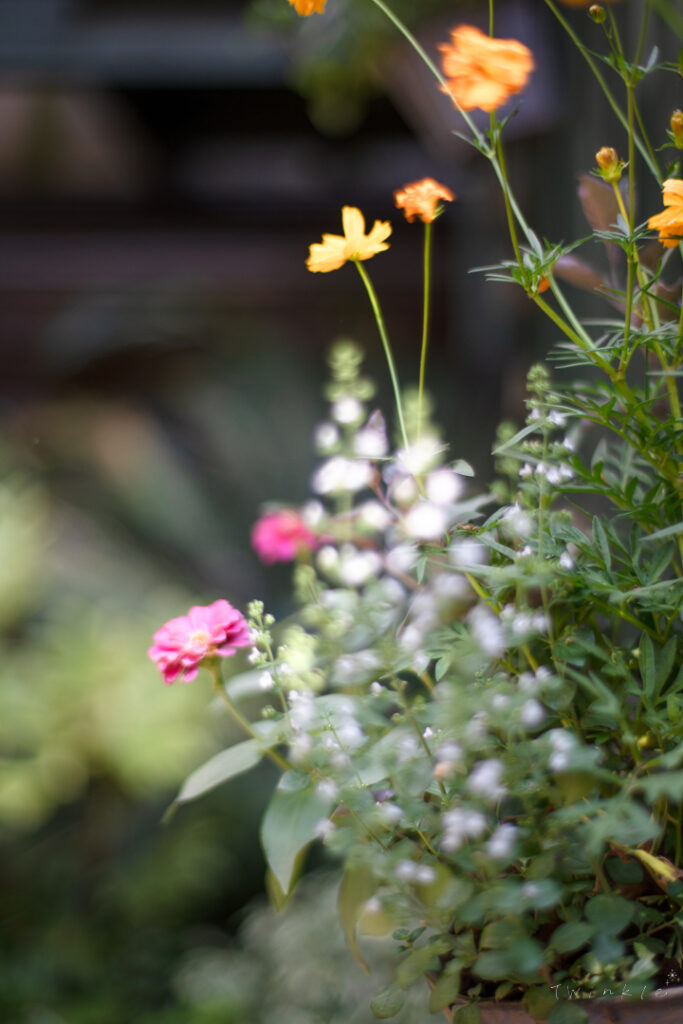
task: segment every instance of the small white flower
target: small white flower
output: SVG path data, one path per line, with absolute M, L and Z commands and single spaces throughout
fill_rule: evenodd
M 530 901 L 536 898 L 539 894 L 540 890 L 537 884 L 529 881 L 522 886 L 522 895 L 524 899 Z
M 311 737 L 306 732 L 301 732 L 296 734 L 290 744 L 289 751 L 290 760 L 295 764 L 305 761 L 312 748 L 313 744 Z
M 372 469 L 369 463 L 363 460 L 351 459 L 338 455 L 330 458 L 317 469 L 312 478 L 312 487 L 315 492 L 322 495 L 346 492 L 356 492 L 368 486 L 372 478 Z
M 422 501 L 413 505 L 403 520 L 403 527 L 407 535 L 416 539 L 426 541 L 435 541 L 442 537 L 446 530 L 448 523 L 447 515 L 442 507 L 426 501 Z
M 300 510 L 302 520 L 309 529 L 313 529 L 320 525 L 325 513 L 324 507 L 319 501 L 311 500 L 303 505 Z
M 388 527 L 392 520 L 391 513 L 378 501 L 374 500 L 370 500 L 359 506 L 358 511 L 360 523 L 370 529 L 377 531 L 383 531 Z
M 424 730 L 422 736 L 423 734 L 423 738 L 428 739 L 434 736 L 434 732 L 432 728 L 428 725 Z
M 536 728 L 541 725 L 545 718 L 545 711 L 542 704 L 538 700 L 531 698 L 525 702 L 521 710 L 520 719 L 525 728 L 532 729 Z
M 473 767 L 467 781 L 467 787 L 473 793 L 482 797 L 490 802 L 496 802 L 506 793 L 505 787 L 500 783 L 503 772 L 503 763 L 497 759 L 488 759 L 476 763 Z
M 337 784 L 331 779 L 321 779 L 316 786 L 316 794 L 323 800 L 334 801 L 337 797 L 339 792 Z
M 533 525 L 532 518 L 515 503 L 507 509 L 502 518 L 503 522 L 513 535 L 522 538 L 528 537 L 532 531 Z
M 329 545 L 325 545 L 317 551 L 316 560 L 318 567 L 323 573 L 328 574 L 335 573 L 338 567 L 339 561 L 339 554 L 336 548 Z
M 537 476 L 545 476 L 548 471 L 548 467 L 546 463 L 541 461 L 536 464 L 535 472 Z
M 388 447 L 385 420 L 379 411 L 375 411 L 371 416 L 366 424 L 356 435 L 354 442 L 354 451 L 357 456 L 373 460 L 380 459 L 387 455 Z
M 419 489 L 413 476 L 402 476 L 396 480 L 391 489 L 391 495 L 394 501 L 401 507 L 405 508 L 413 504 L 419 498 Z
M 460 761 L 462 757 L 462 749 L 457 743 L 450 741 L 441 745 L 436 752 L 436 757 L 437 761 L 442 762 L 456 763 Z
M 258 684 L 260 689 L 264 691 L 272 690 L 274 686 L 274 682 L 272 674 L 268 671 L 263 671 L 258 678 Z
M 569 764 L 569 756 L 564 752 L 558 751 L 560 752 L 553 752 L 548 759 L 549 768 L 555 772 L 561 772 L 566 770 Z
M 495 694 L 492 700 L 492 706 L 494 710 L 499 711 L 503 710 L 508 707 L 509 703 L 509 696 L 502 694 Z
M 403 860 L 398 863 L 395 870 L 395 874 L 401 881 L 410 882 L 415 879 L 417 871 L 417 867 L 413 861 L 409 860 Z
M 322 422 L 316 429 L 314 437 L 315 446 L 318 451 L 323 454 L 328 452 L 334 448 L 339 441 L 339 432 L 337 428 L 334 424 L 327 422 Z
M 537 684 L 537 679 L 531 672 L 522 672 L 518 678 L 518 688 L 523 692 L 534 692 Z
M 550 466 L 547 471 L 546 477 L 549 483 L 553 485 L 558 485 L 562 480 L 562 475 L 558 466 Z
M 426 495 L 430 502 L 437 505 L 446 505 L 454 503 L 463 495 L 464 485 L 462 477 L 448 468 L 440 468 L 429 473 L 425 482 Z
M 539 408 L 533 408 L 527 419 L 530 421 L 537 421 L 541 419 L 541 413 Z
M 549 625 L 547 616 L 542 612 L 538 612 L 533 616 L 532 623 L 532 629 L 537 632 L 542 633 L 547 632 Z
M 338 424 L 347 425 L 358 423 L 363 416 L 363 407 L 356 397 L 348 396 L 339 399 L 333 403 L 331 409 L 332 417 Z
M 413 475 L 421 475 L 434 466 L 440 454 L 442 447 L 436 438 L 427 436 L 409 445 L 406 449 L 402 449 L 397 452 L 397 460 L 407 473 Z
M 519 470 L 518 476 L 523 479 L 533 476 L 533 467 L 526 461 Z
M 384 802 L 377 805 L 381 817 L 387 825 L 397 824 L 401 820 L 403 813 L 399 806 L 390 802 Z
M 428 865 L 418 865 L 415 874 L 415 882 L 419 885 L 428 885 L 435 881 L 436 877 L 436 873 L 432 867 Z
M 432 583 L 432 589 L 437 599 L 446 600 L 463 600 L 469 597 L 471 592 L 469 585 L 466 579 L 459 574 L 448 572 L 441 572 L 434 576 Z
M 574 451 L 576 447 L 576 442 L 572 437 L 568 436 L 564 438 L 563 443 L 564 448 L 569 451 Z
M 335 831 L 335 825 L 328 819 L 322 819 L 315 825 L 315 837 L 323 842 L 329 838 Z
M 251 665 L 257 665 L 261 660 L 262 662 L 263 655 L 261 651 L 254 647 L 250 652 L 247 659 Z
M 396 546 L 388 551 L 385 557 L 385 565 L 388 572 L 400 575 L 410 571 L 417 562 L 418 554 L 416 546 L 409 543 L 404 543 Z
M 512 623 L 512 630 L 515 635 L 519 637 L 526 635 L 533 629 L 533 617 L 530 613 L 522 612 L 514 616 Z
M 574 567 L 574 560 L 567 550 L 560 555 L 559 562 L 560 567 L 568 571 L 572 570 Z
M 533 553 L 531 546 L 527 544 L 517 553 L 516 558 L 525 558 L 530 557 Z
M 545 666 L 540 666 L 535 673 L 536 679 L 538 682 L 542 682 L 548 680 L 552 675 L 551 671 Z
M 467 539 L 457 540 L 452 543 L 449 549 L 449 558 L 452 564 L 459 568 L 482 564 L 485 560 L 486 554 L 486 550 L 483 544 L 474 539 L 465 538 Z
M 487 853 L 495 859 L 505 859 L 509 857 L 513 850 L 517 832 L 516 826 L 506 823 L 498 826 L 486 845 Z
M 382 904 L 378 897 L 372 897 L 366 901 L 364 905 L 364 914 L 373 915 L 380 913 L 382 910 Z
M 378 696 L 384 692 L 384 687 L 377 681 L 373 681 L 370 686 L 370 691 L 373 696 Z
M 566 416 L 557 410 L 553 410 L 549 413 L 548 418 L 552 424 L 558 427 L 564 426 L 566 421 Z
M 468 613 L 468 620 L 471 626 L 473 634 L 483 653 L 491 657 L 499 657 L 505 649 L 503 631 L 499 619 L 484 605 L 478 604 Z
M 372 578 L 378 575 L 381 569 L 381 558 L 375 551 L 362 551 L 351 546 L 343 548 L 340 555 L 339 570 L 339 576 L 345 585 L 351 587 L 361 587 Z

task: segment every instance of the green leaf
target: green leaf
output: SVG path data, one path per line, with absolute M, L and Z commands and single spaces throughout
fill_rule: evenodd
M 297 856 L 315 837 L 320 822 L 326 819 L 333 804 L 333 799 L 321 797 L 314 786 L 308 785 L 304 788 L 290 788 L 294 785 L 300 785 L 300 775 L 295 779 L 289 778 L 296 773 L 289 772 L 284 776 L 274 793 L 264 815 L 261 828 L 261 839 L 267 862 L 285 895 L 289 892 L 294 875 Z
M 635 908 L 633 903 L 615 894 L 599 894 L 587 902 L 584 908 L 584 912 L 587 919 L 600 932 L 610 935 L 615 935 L 622 931 L 631 921 Z
M 575 1003 L 566 1002 L 562 1003 L 557 1002 L 548 1018 L 548 1024 L 588 1024 L 589 1018 L 587 1011 Z
M 644 691 L 647 697 L 650 698 L 654 695 L 656 686 L 656 676 L 655 655 L 653 643 L 649 635 L 644 632 L 641 636 L 640 645 L 639 662 Z
M 683 532 L 683 521 L 682 521 L 657 531 L 643 538 L 643 544 L 654 540 L 658 540 L 676 535 L 681 532 Z
M 259 743 L 253 739 L 248 739 L 224 750 L 210 759 L 187 778 L 174 802 L 180 804 L 194 799 L 232 778 L 250 769 L 259 763 L 264 753 Z
M 675 801 L 679 801 L 683 790 L 683 769 L 678 771 L 658 773 L 637 781 L 636 788 L 644 793 L 647 800 L 651 803 L 663 797 L 667 797 Z
M 436 954 L 432 946 L 423 946 L 411 951 L 401 962 L 396 971 L 396 981 L 401 987 L 406 988 L 410 986 L 422 976 L 435 959 Z
M 554 993 L 546 986 L 537 986 L 529 989 L 522 1000 L 522 1005 L 531 1018 L 538 1020 L 546 1020 L 557 1001 Z
M 340 922 L 348 944 L 354 956 L 362 968 L 369 973 L 369 969 L 360 951 L 356 936 L 356 927 L 367 902 L 375 893 L 378 883 L 370 869 L 364 865 L 352 866 L 348 865 L 345 869 L 338 895 L 338 909 Z
M 379 1019 L 387 1019 L 396 1015 L 401 1009 L 405 1000 L 405 994 L 398 986 L 393 984 L 373 998 L 370 1002 L 370 1008 L 374 1016 Z
M 430 1013 L 437 1013 L 450 1005 L 460 994 L 460 977 L 463 965 L 459 961 L 453 960 L 448 963 L 434 985 L 430 994 L 428 1006 Z
M 594 516 L 592 522 L 593 541 L 603 563 L 608 571 L 611 567 L 611 556 L 608 539 L 603 524 L 598 516 Z
M 583 921 L 571 921 L 557 927 L 551 936 L 550 943 L 551 948 L 562 954 L 576 950 L 588 942 L 596 930 L 594 925 Z
M 478 1003 L 470 1003 L 460 1007 L 453 1013 L 453 1024 L 481 1024 L 481 1011 Z

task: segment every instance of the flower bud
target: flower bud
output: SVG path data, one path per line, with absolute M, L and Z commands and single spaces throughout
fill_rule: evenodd
M 621 177 L 623 166 L 615 149 L 611 147 L 602 147 L 596 154 L 595 158 L 598 166 L 598 172 L 605 182 L 615 183 L 619 181 Z
M 677 109 L 671 115 L 670 125 L 673 142 L 678 149 L 683 149 L 683 110 Z
M 606 19 L 606 13 L 604 7 L 597 3 L 591 5 L 588 12 L 593 21 L 597 24 L 602 24 Z

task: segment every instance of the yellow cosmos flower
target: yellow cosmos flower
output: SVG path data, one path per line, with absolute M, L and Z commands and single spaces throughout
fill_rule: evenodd
M 648 222 L 648 228 L 659 230 L 659 241 L 666 248 L 675 248 L 683 238 L 683 180 L 675 179 L 669 179 L 663 182 L 663 202 L 666 209 L 660 213 L 651 217 Z
M 289 0 L 290 5 L 294 7 L 297 13 L 301 16 L 306 17 L 316 13 L 322 14 L 325 6 L 326 0 Z
M 391 234 L 392 228 L 389 222 L 375 221 L 371 230 L 366 236 L 364 216 L 357 207 L 344 206 L 342 210 L 343 236 L 327 234 L 322 235 L 322 243 L 315 243 L 310 246 L 306 265 L 310 272 L 328 272 L 340 268 L 346 261 L 366 260 L 389 247 L 385 240 Z

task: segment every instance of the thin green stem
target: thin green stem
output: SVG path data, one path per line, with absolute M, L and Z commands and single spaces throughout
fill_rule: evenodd
M 402 441 L 403 445 L 408 448 L 409 444 L 404 420 L 399 383 L 391 348 L 378 298 L 367 272 L 360 260 L 353 260 L 365 287 L 372 307 L 387 362 L 390 377 L 394 394 Z
M 453 96 L 445 78 L 412 33 L 396 14 L 381 0 L 371 0 L 395 26 L 408 42 L 439 83 L 444 91 L 450 96 L 456 108 L 464 120 L 480 148 L 485 148 L 485 142 L 483 136 L 467 113 L 461 107 Z
M 552 0 L 544 0 L 547 5 L 584 58 L 609 104 L 624 128 L 628 131 L 628 120 L 606 82 L 595 61 L 584 45 L 580 38 Z M 656 160 L 648 151 L 647 147 L 639 136 L 636 136 L 634 142 L 651 172 L 659 183 L 661 180 L 661 174 Z
M 431 252 L 431 222 L 425 221 L 423 263 L 423 306 L 422 335 L 418 395 L 418 421 L 417 432 L 418 440 L 421 435 L 423 418 L 423 401 L 429 324 L 430 302 L 430 274 Z
M 211 675 L 214 690 L 224 703 L 235 722 L 253 739 L 257 741 L 262 748 L 264 753 L 283 771 L 291 771 L 291 765 L 274 750 L 264 745 L 262 739 L 257 733 L 250 722 L 241 714 L 227 695 L 221 678 L 219 666 L 215 662 L 205 664 Z

